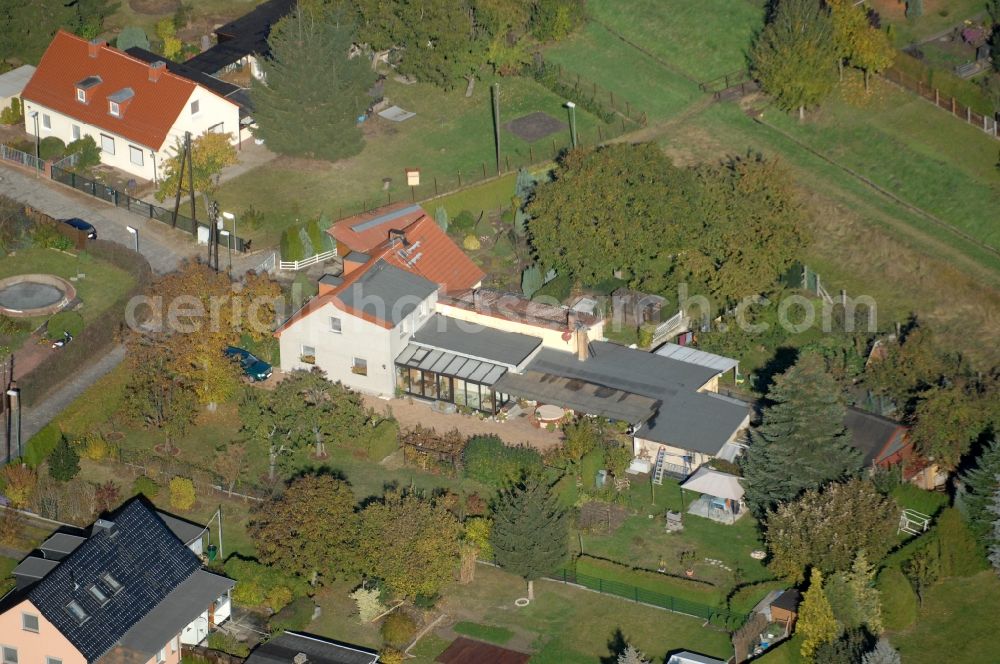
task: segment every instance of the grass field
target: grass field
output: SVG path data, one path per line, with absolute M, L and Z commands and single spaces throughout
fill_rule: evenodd
M 616 0 L 590 0 L 588 10 L 593 18 L 669 64 L 673 68 L 696 81 L 703 82 L 746 67 L 746 49 L 754 33 L 763 23 L 763 3 L 746 0 L 700 0 L 696 3 L 685 0 L 630 0 L 627 4 Z
M 400 124 L 373 117 L 365 126 L 366 144 L 362 154 L 335 163 L 285 158 L 280 158 L 222 185 L 217 195 L 224 208 L 243 210 L 251 205 L 266 218 L 261 228 L 250 229 L 251 237 L 262 243 L 276 243 L 281 230 L 289 225 L 324 212 L 334 218 L 393 200 L 409 200 L 412 194 L 406 184 L 404 168 L 421 168 L 421 184 L 414 193 L 418 201 L 483 178 L 496 175 L 495 151 L 488 79 L 478 83 L 471 98 L 464 97 L 464 89 L 445 92 L 426 84 L 403 85 L 390 79 L 386 83 L 386 99 L 418 115 Z M 566 125 L 565 130 L 529 144 L 502 127 L 501 132 L 502 169 L 506 170 L 509 157 L 510 168 L 547 160 L 570 143 L 568 111 L 562 105 L 565 101 L 527 77 L 499 78 L 501 125 L 534 111 L 543 111 Z M 576 118 L 580 143 L 594 144 L 601 121 L 577 107 Z M 391 178 L 388 191 L 384 190 L 384 178 Z
M 932 588 L 919 612 L 918 622 L 905 633 L 890 634 L 891 641 L 900 651 L 903 661 L 909 664 L 930 664 L 943 661 L 984 662 L 994 661 L 993 657 L 996 653 L 996 618 L 1000 610 L 1000 580 L 993 571 L 985 571 L 971 577 L 949 579 Z
M 548 61 L 560 64 L 567 70 L 578 74 L 616 95 L 616 105 L 623 106 L 626 99 L 633 110 L 645 112 L 651 122 L 675 115 L 701 96 L 698 86 L 678 72 L 668 70 L 654 59 L 622 41 L 601 24 L 592 21 L 579 33 L 545 50 L 545 56 Z
M 4 257 L 0 264 L 0 279 L 21 274 L 52 274 L 68 279 L 84 272 L 86 278 L 73 282 L 78 298 L 85 304 L 79 311 L 85 322 L 92 320 L 104 311 L 135 282 L 131 275 L 112 265 L 96 259 L 85 253 L 77 255 L 50 249 L 31 248 Z M 15 336 L 9 344 L 14 350 L 24 342 L 30 332 L 45 322 L 45 316 L 18 320 L 25 322 L 25 331 Z
M 924 0 L 922 16 L 910 19 L 905 16 L 905 4 L 896 0 L 872 0 L 871 4 L 880 14 L 883 25 L 891 25 L 894 32 L 894 40 L 897 46 L 901 48 L 913 43 L 922 41 L 962 23 L 964 19 L 970 18 L 984 13 L 986 3 L 981 0 Z

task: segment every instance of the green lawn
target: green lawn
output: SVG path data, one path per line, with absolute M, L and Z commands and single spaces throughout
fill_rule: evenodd
M 490 642 L 502 645 L 507 643 L 513 636 L 513 632 L 507 628 L 464 621 L 455 624 L 453 628 L 455 632 L 476 639 Z
M 622 109 L 626 100 L 631 106 L 633 116 L 638 112 L 645 112 L 651 121 L 672 117 L 702 95 L 697 85 L 678 73 L 667 68 L 648 55 L 624 42 L 598 23 L 592 21 L 579 33 L 545 50 L 546 60 L 563 65 L 565 71 L 576 73 L 614 93 L 616 105 Z
M 883 26 L 891 25 L 894 32 L 895 43 L 901 48 L 915 42 L 923 41 L 952 27 L 962 23 L 964 19 L 984 14 L 986 3 L 981 0 L 924 0 L 924 15 L 910 20 L 904 15 L 903 4 L 893 0 L 874 0 L 873 7 L 881 13 Z
M 483 178 L 496 175 L 495 151 L 488 79 L 479 82 L 471 98 L 464 97 L 464 88 L 445 92 L 427 84 L 404 85 L 389 79 L 386 83 L 386 99 L 418 115 L 400 124 L 374 118 L 365 125 L 367 140 L 362 154 L 334 163 L 283 158 L 260 167 L 224 184 L 217 193 L 221 204 L 232 209 L 246 209 L 251 205 L 265 215 L 264 227 L 248 230 L 258 242 L 274 244 L 282 228 L 323 212 L 335 218 L 392 200 L 410 200 L 412 193 L 406 185 L 404 168 L 421 168 L 421 182 L 414 195 L 419 201 Z M 507 170 L 508 157 L 511 169 L 549 159 L 570 143 L 568 111 L 561 105 L 565 101 L 527 77 L 499 78 L 501 125 L 534 111 L 542 111 L 567 125 L 565 130 L 530 144 L 501 128 L 502 169 Z M 576 118 L 580 143 L 594 144 L 601 121 L 577 107 Z M 391 178 L 388 192 L 383 189 L 383 178 Z
M 0 596 L 2 596 L 13 587 L 15 582 L 11 575 L 13 570 L 17 566 L 18 561 L 12 558 L 0 557 Z
M 696 81 L 702 82 L 746 68 L 746 49 L 754 33 L 763 23 L 763 3 L 738 0 L 631 0 L 627 4 L 616 0 L 590 0 L 588 10 L 594 18 L 610 27 Z M 627 61 L 620 64 L 627 70 L 631 63 Z
M 951 225 L 996 249 L 1000 249 L 1000 228 L 995 222 L 1000 193 L 1000 174 L 995 167 L 998 150 L 997 143 L 977 129 L 933 109 L 917 97 L 887 84 L 877 84 L 872 102 L 860 108 L 835 95 L 818 111 L 801 123 L 792 116 L 771 110 L 765 113 L 765 121 L 788 133 L 840 164 L 859 172 L 893 194 L 935 215 Z
M 68 279 L 82 272 L 87 277 L 73 282 L 78 298 L 84 303 L 79 311 L 85 322 L 95 318 L 131 287 L 134 280 L 128 273 L 108 263 L 96 259 L 85 253 L 73 254 L 52 249 L 30 248 L 4 257 L 0 264 L 0 279 L 21 274 L 52 274 Z M 8 344 L 15 350 L 25 340 L 30 332 L 46 321 L 45 317 L 21 319 L 25 325 L 25 330 L 15 336 Z
M 904 633 L 890 635 L 891 642 L 899 649 L 903 661 L 909 664 L 930 664 L 945 661 L 968 662 L 992 662 L 996 653 L 996 635 L 997 617 L 1000 613 L 1000 580 L 993 571 L 984 571 L 972 577 L 948 579 L 930 590 L 914 627 Z

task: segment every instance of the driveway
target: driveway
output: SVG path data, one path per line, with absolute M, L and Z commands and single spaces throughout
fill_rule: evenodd
M 100 238 L 120 243 L 131 248 L 135 246 L 133 237 L 125 227 L 130 226 L 137 229 L 139 234 L 139 251 L 146 257 L 155 273 L 161 275 L 174 271 L 183 259 L 193 257 L 206 250 L 194 243 L 190 235 L 170 228 L 160 222 L 136 215 L 42 177 L 35 178 L 31 173 L 0 162 L 0 193 L 56 218 L 81 217 L 94 225 Z

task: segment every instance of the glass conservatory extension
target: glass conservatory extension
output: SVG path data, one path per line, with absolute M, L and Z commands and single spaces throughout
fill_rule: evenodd
M 447 402 L 493 415 L 497 413 L 509 400 L 509 395 L 494 391 L 493 386 L 508 370 L 505 366 L 436 349 L 427 348 L 410 343 L 396 359 L 396 386 L 403 393 L 422 398 Z

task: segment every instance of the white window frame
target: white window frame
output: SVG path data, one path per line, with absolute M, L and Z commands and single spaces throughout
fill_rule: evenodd
M 157 654 L 157 660 L 156 660 L 158 664 L 163 664 L 166 660 L 166 648 L 164 647 L 159 650 Z
M 52 131 L 51 116 L 47 114 L 42 114 L 42 126 L 43 130 Z
M 195 99 L 190 102 L 190 112 L 191 116 L 197 116 L 200 112 L 200 99 Z
M 129 152 L 130 162 L 134 165 L 140 166 L 144 166 L 144 154 L 142 149 L 137 147 L 133 145 L 129 145 Z M 137 161 L 136 156 L 139 156 Z
M 301 350 L 300 356 L 311 356 L 315 358 L 316 354 L 316 350 L 314 346 L 302 345 Z
M 81 88 L 77 88 L 76 95 L 77 101 L 81 102 L 86 103 L 86 91 Z
M 21 615 L 22 619 L 22 630 L 33 633 L 39 633 L 40 625 L 39 616 L 35 614 L 24 612 L 23 611 Z M 34 619 L 35 623 L 34 629 L 28 627 L 26 623 L 27 619 Z
M 109 112 L 112 116 L 116 117 L 120 117 L 120 106 L 117 102 L 109 100 Z
M 82 135 L 82 131 L 80 125 L 73 124 L 71 129 L 71 133 L 73 138 L 73 140 L 77 140 L 81 139 Z
M 102 152 L 111 155 L 116 155 L 116 150 L 115 141 L 114 137 L 106 134 L 100 134 L 101 142 L 100 147 Z M 110 150 L 105 146 L 110 145 Z
M 63 660 L 59 658 L 50 657 L 46 656 L 46 664 L 63 664 Z
M 337 334 L 342 334 L 342 319 L 335 316 L 331 316 L 329 320 L 330 322 L 330 332 Z
M 0 645 L 0 661 L 3 664 L 18 664 L 18 650 L 15 646 Z M 9 659 L 6 654 L 11 650 L 13 653 L 13 659 Z

